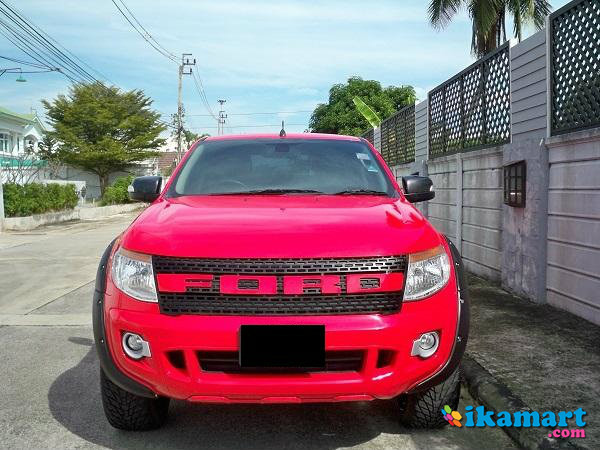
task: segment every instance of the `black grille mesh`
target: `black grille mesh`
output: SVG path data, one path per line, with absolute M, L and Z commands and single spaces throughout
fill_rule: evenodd
M 198 360 L 203 371 L 212 372 L 225 372 L 229 373 L 250 372 L 263 372 L 272 373 L 276 369 L 243 369 L 239 364 L 239 353 L 236 351 L 198 351 L 197 356 Z M 345 372 L 349 371 L 360 372 L 363 366 L 364 352 L 359 350 L 351 350 L 347 351 L 325 351 L 325 367 L 322 369 L 311 369 L 310 372 Z M 292 369 L 281 369 L 277 371 L 288 372 L 293 372 L 298 370 Z
M 191 259 L 158 256 L 154 256 L 153 261 L 155 273 L 176 274 L 190 273 L 229 274 L 303 274 L 308 273 L 331 274 L 358 273 L 376 272 L 381 273 L 404 271 L 406 266 L 406 258 L 402 256 L 390 256 L 367 258 L 356 258 L 334 259 L 329 258 L 307 259 Z
M 264 296 L 249 295 L 245 296 L 233 295 L 221 296 L 196 293 L 159 293 L 159 304 L 161 313 L 173 315 L 189 314 L 226 315 L 314 315 L 388 313 L 393 313 L 399 310 L 402 300 L 402 293 L 395 292 L 386 294 L 366 294 L 358 295 L 354 294 L 338 295 Z

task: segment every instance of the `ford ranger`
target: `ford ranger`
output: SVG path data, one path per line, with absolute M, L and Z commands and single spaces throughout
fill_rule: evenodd
M 412 204 L 434 198 L 431 179 L 414 175 L 397 180 L 378 152 L 364 139 L 335 134 L 286 134 L 208 137 L 193 144 L 163 188 L 161 177 L 137 177 L 129 188 L 132 199 L 151 203 L 105 251 L 97 273 L 93 311 L 94 336 L 101 366 L 100 381 L 105 415 L 112 426 L 129 431 L 159 428 L 167 418 L 170 399 L 216 403 L 285 403 L 365 401 L 384 398 L 397 403 L 399 421 L 412 427 L 440 427 L 447 423 L 440 411 L 447 405 L 455 410 L 459 399 L 458 367 L 467 341 L 469 314 L 465 278 L 460 255 L 450 240 L 438 232 Z

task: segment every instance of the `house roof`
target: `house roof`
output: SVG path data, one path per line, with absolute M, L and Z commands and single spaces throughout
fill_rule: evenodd
M 157 165 L 158 163 L 158 169 L 162 174 L 163 169 L 167 169 L 171 167 L 175 162 L 177 157 L 177 152 L 164 152 L 159 154 L 160 155 L 156 158 L 158 159 Z
M 16 113 L 4 107 L 0 106 L 0 116 L 7 116 L 20 122 L 31 125 L 36 125 L 36 124 L 40 127 L 42 131 L 46 130 L 45 126 L 36 114 L 24 114 Z
M 0 107 L 0 113 L 6 115 L 19 119 L 24 120 L 29 122 L 33 122 L 36 118 L 36 114 L 22 114 L 16 113 L 5 108 L 1 106 Z

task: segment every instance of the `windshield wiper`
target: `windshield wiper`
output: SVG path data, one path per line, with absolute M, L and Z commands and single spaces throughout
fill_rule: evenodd
M 321 194 L 325 194 L 322 192 L 317 190 L 305 189 L 263 189 L 259 190 L 254 190 L 234 192 L 214 193 L 210 195 L 247 195 L 276 194 L 294 194 L 298 193 Z
M 380 191 L 368 189 L 349 189 L 351 190 L 346 190 L 338 192 L 337 192 L 333 195 L 383 195 L 388 196 L 387 192 Z

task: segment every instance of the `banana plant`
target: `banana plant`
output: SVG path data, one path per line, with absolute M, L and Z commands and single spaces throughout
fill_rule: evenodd
M 352 99 L 357 109 L 365 118 L 370 124 L 374 128 L 380 127 L 381 120 L 375 112 L 360 98 L 360 97 L 356 96 Z

